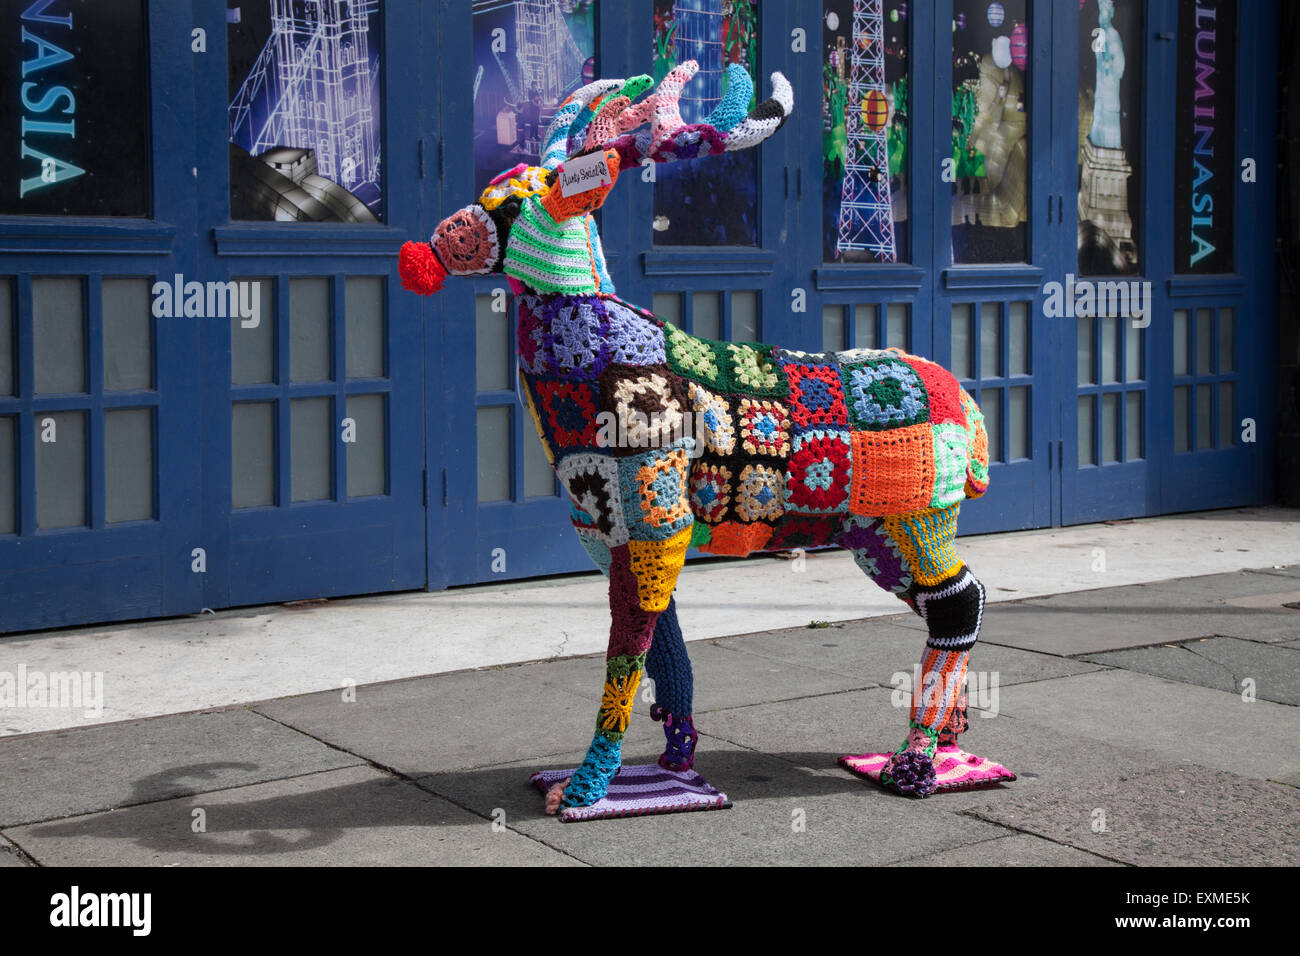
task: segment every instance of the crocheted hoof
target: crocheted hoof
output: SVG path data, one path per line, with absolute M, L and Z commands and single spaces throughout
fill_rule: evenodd
M 545 791 L 545 812 L 549 815 L 555 815 L 559 812 L 564 795 L 564 791 L 572 775 L 552 784 Z
M 894 755 L 892 759 L 881 771 L 880 780 L 882 784 L 905 796 L 926 797 L 936 790 L 936 773 L 932 758 L 923 752 L 912 750 L 904 750 Z
M 663 721 L 665 735 L 667 739 L 665 751 L 658 759 L 659 766 L 670 771 L 690 771 L 693 767 L 695 751 L 698 739 L 692 716 L 688 715 L 680 717 L 667 712 L 659 704 L 652 704 L 649 714 L 654 721 Z
M 627 765 L 622 767 L 610 783 L 607 793 L 591 805 L 569 807 L 559 805 L 567 779 L 576 771 L 568 770 L 553 770 L 537 772 L 530 776 L 529 783 L 545 795 L 549 814 L 554 793 L 557 814 L 562 822 L 578 822 L 609 818 L 721 809 L 732 806 L 727 796 L 717 790 L 694 771 L 670 771 L 656 765 Z
M 935 773 L 934 793 L 980 789 L 1016 780 L 1016 774 L 1001 764 L 966 752 L 956 745 L 940 744 L 930 759 Z M 893 755 L 889 753 L 866 753 L 841 757 L 838 762 L 848 770 L 892 790 L 888 782 L 880 780 L 882 771 Z

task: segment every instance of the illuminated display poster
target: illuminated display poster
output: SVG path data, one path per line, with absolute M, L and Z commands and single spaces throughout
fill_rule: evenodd
M 18 163 L 5 162 L 0 180 L 0 215 L 147 216 L 149 203 L 147 45 L 143 2 L 135 0 L 0 0 L 0 113 L 4 156 L 18 158 Z
M 376 223 L 383 219 L 381 156 L 380 5 L 377 0 L 252 0 L 227 6 L 231 215 L 234 220 Z
M 1233 138 L 1235 85 L 1236 0 L 1182 0 L 1179 6 L 1178 56 L 1175 158 L 1175 270 L 1180 273 L 1216 273 L 1233 271 L 1233 203 L 1237 169 Z

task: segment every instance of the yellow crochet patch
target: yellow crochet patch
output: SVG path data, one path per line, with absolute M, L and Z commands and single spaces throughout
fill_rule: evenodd
M 628 542 L 630 567 L 636 578 L 640 608 L 646 611 L 661 612 L 666 609 L 690 544 L 692 532 L 689 525 L 666 540 L 639 541 L 633 540 Z
M 938 509 L 930 508 L 903 515 L 888 516 L 881 519 L 882 526 L 902 552 L 905 564 L 918 584 L 935 586 L 950 578 L 963 564 L 953 545 L 956 529 L 958 505 Z
M 484 190 L 479 199 L 479 204 L 489 211 L 495 209 L 512 196 L 521 199 L 533 196 L 546 194 L 550 187 L 546 184 L 547 170 L 541 167 L 528 167 L 520 176 L 511 178 Z

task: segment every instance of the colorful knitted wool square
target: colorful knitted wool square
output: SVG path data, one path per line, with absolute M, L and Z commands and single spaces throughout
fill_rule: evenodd
M 841 524 L 841 517 L 834 515 L 810 516 L 787 514 L 776 525 L 772 535 L 765 546 L 766 550 L 786 550 L 816 548 L 831 544 Z
M 725 396 L 714 393 L 695 382 L 687 382 L 690 408 L 694 418 L 692 432 L 702 440 L 704 452 L 725 456 L 733 454 L 736 447 L 736 427 L 730 404 Z
M 670 538 L 693 523 L 694 517 L 690 507 L 688 490 L 689 454 L 694 440 L 684 439 L 674 447 L 659 449 L 619 459 L 619 481 L 625 519 L 631 538 L 642 541 L 656 541 Z
M 610 782 L 606 793 L 591 805 L 562 807 L 558 818 L 565 823 L 583 822 L 604 819 L 723 809 L 732 806 L 726 795 L 715 789 L 694 770 L 673 771 L 656 765 L 628 765 L 624 764 Z M 576 772 L 573 768 L 536 772 L 529 777 L 530 783 L 543 794 L 555 785 L 573 777 Z
M 916 356 L 908 355 L 905 362 L 915 370 L 923 384 L 929 404 L 929 421 L 935 425 L 951 423 L 966 427 L 966 416 L 960 400 L 961 388 L 952 374 L 937 364 Z
M 936 473 L 934 493 L 930 504 L 931 508 L 943 508 L 959 503 L 965 496 L 965 487 L 970 459 L 970 437 L 964 425 L 946 423 L 931 425 L 933 433 Z
M 661 612 L 666 608 L 670 599 L 692 537 L 691 527 L 687 527 L 668 539 L 643 541 L 634 539 L 628 542 L 630 567 L 637 580 L 637 591 L 641 608 L 648 611 Z
M 665 339 L 663 331 L 658 325 L 648 321 L 617 300 L 605 298 L 605 306 L 609 321 L 609 338 L 612 362 L 616 364 L 635 366 L 657 366 L 666 364 Z
M 611 613 L 611 624 L 607 658 L 630 655 L 635 656 L 648 650 L 653 638 L 657 612 L 641 606 L 640 583 L 632 564 L 633 558 L 630 543 L 612 549 L 609 576 L 609 602 Z
M 920 510 L 928 507 L 934 495 L 935 473 L 933 432 L 929 424 L 917 424 L 884 431 L 854 431 L 850 433 L 854 466 L 851 478 L 850 509 L 854 514 L 871 515 L 892 515 Z
M 653 449 L 664 449 L 688 440 L 693 444 L 694 439 L 686 435 L 686 414 L 688 403 L 681 382 L 664 367 L 639 367 L 613 365 L 600 379 L 600 408 L 611 413 L 615 433 L 612 451 L 617 456 L 637 455 Z
M 963 566 L 954 546 L 958 507 L 952 506 L 944 509 L 925 509 L 907 514 L 887 516 L 881 520 L 881 525 L 902 551 L 911 573 L 917 584 L 926 586 L 937 585 L 947 580 Z
M 737 478 L 733 512 L 743 522 L 773 521 L 781 517 L 784 512 L 783 498 L 784 472 L 778 468 L 759 463 L 743 465 Z
M 984 416 L 974 401 L 962 388 L 960 394 L 961 404 L 966 416 L 968 433 L 970 437 L 970 463 L 965 492 L 967 498 L 975 498 L 983 494 L 987 489 L 989 481 L 989 464 L 990 460 L 988 438 L 985 428 Z
M 541 296 L 539 305 L 530 303 L 530 308 L 542 330 L 543 355 L 550 371 L 558 376 L 594 381 L 610 362 L 612 346 L 609 338 L 610 320 L 603 300 L 596 296 Z
M 594 387 L 584 382 L 576 382 L 535 379 L 532 383 L 546 443 L 556 453 L 561 455 L 564 450 L 577 448 L 590 449 L 597 447 L 597 419 L 598 397 Z
M 709 541 L 697 545 L 698 549 L 705 553 L 720 555 L 744 556 L 756 551 L 764 550 L 774 530 L 769 524 L 726 521 L 711 528 Z
M 689 481 L 691 510 L 698 521 L 710 526 L 721 522 L 728 514 L 733 495 L 733 483 L 734 475 L 731 465 L 724 463 L 713 463 L 702 460 L 694 464 Z
M 713 390 L 724 392 L 730 389 L 730 378 L 727 373 L 728 367 L 723 350 L 723 344 L 692 336 L 665 322 L 666 349 L 667 361 L 670 368 L 682 377 L 702 384 Z
M 574 506 L 589 519 L 582 524 L 590 529 L 610 548 L 626 543 L 629 537 L 620 487 L 618 462 L 608 455 L 596 453 L 581 453 L 564 456 L 556 467 L 557 475 L 569 494 Z
M 597 731 L 611 741 L 621 741 L 626 733 L 635 701 L 636 692 L 644 670 L 645 652 L 635 655 L 618 655 L 607 660 L 606 678 L 597 719 Z
M 845 353 L 841 358 L 841 373 L 846 396 L 850 425 L 855 429 L 882 431 L 903 428 L 929 422 L 928 400 L 923 382 L 917 372 L 896 353 L 870 353 L 872 357 L 851 361 L 843 358 L 854 353 Z
M 729 368 L 729 376 L 732 390 L 739 394 L 785 400 L 789 393 L 789 382 L 779 363 L 772 356 L 773 346 L 758 344 L 740 344 L 728 343 L 725 347 Z
M 791 425 L 789 414 L 785 406 L 776 400 L 741 397 L 738 403 L 737 412 L 741 448 L 749 456 L 788 458 L 791 449 L 790 438 Z
M 879 518 L 851 515 L 844 519 L 834 542 L 852 552 L 855 563 L 880 587 L 900 597 L 906 594 L 913 584 L 912 573 L 902 549 L 886 529 Z
M 848 423 L 848 414 L 839 370 L 834 364 L 804 365 L 782 363 L 790 384 L 789 406 L 792 419 L 798 429 L 826 427 L 845 428 Z
M 785 476 L 785 507 L 787 511 L 809 513 L 831 513 L 848 511 L 851 480 L 851 445 L 848 431 L 827 428 L 811 430 L 795 436 Z

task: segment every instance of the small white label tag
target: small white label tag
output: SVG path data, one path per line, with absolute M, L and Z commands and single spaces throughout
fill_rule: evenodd
M 564 197 L 573 196 L 601 186 L 609 186 L 611 182 L 605 151 L 598 151 L 567 161 L 560 169 L 560 183 Z

